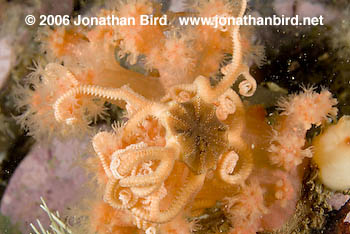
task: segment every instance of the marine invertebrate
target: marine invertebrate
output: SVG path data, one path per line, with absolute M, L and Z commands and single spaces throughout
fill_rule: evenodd
M 129 210 L 134 217 L 136 223 L 139 218 L 142 222 L 138 227 L 150 230 L 156 224 L 167 222 L 175 218 L 201 188 L 207 175 L 213 175 L 214 170 L 219 169 L 219 173 L 214 175 L 214 179 L 219 186 L 231 186 L 242 183 L 249 175 L 252 169 L 251 154 L 240 135 L 242 129 L 236 126 L 229 120 L 243 121 L 244 115 L 243 105 L 235 92 L 229 89 L 239 74 L 246 74 L 246 69 L 241 70 L 241 52 L 239 38 L 239 25 L 232 28 L 232 36 L 234 40 L 233 62 L 232 66 L 226 67 L 225 76 L 218 86 L 213 88 L 205 77 L 199 76 L 192 84 L 173 86 L 169 95 L 158 102 L 149 101 L 125 87 L 114 89 L 101 88 L 96 86 L 80 86 L 71 88 L 56 101 L 54 108 L 56 120 L 61 122 L 70 123 L 80 117 L 71 112 L 67 111 L 66 104 L 72 98 L 79 96 L 94 96 L 114 101 L 124 101 L 129 112 L 130 120 L 119 130 L 119 140 L 110 133 L 100 133 L 94 137 L 93 144 L 95 150 L 99 156 L 107 176 L 107 181 L 105 193 L 105 201 L 115 208 Z M 184 183 L 184 188 L 177 192 L 171 183 L 173 167 L 188 168 L 186 176 L 180 180 Z M 240 17 L 244 14 L 246 5 L 244 1 L 240 8 Z M 231 160 L 240 161 L 240 166 L 236 168 L 234 164 L 230 164 Z M 158 132 L 152 133 L 154 126 L 152 122 L 157 126 Z M 162 204 L 164 199 L 170 199 L 170 204 Z M 144 130 L 141 135 L 136 134 L 141 127 Z M 241 89 L 242 93 L 247 95 L 247 90 Z M 106 140 L 112 144 L 100 144 Z M 254 80 L 248 78 L 248 82 L 253 82 L 254 87 Z M 158 137 L 164 140 L 154 140 Z M 209 99 L 207 93 L 211 93 Z
M 79 83 L 72 74 L 64 67 L 55 63 L 50 63 L 44 69 L 38 64 L 34 72 L 30 74 L 31 86 L 34 90 L 30 90 L 20 88 L 17 94 L 21 96 L 17 104 L 19 108 L 26 107 L 27 109 L 22 115 L 17 118 L 21 123 L 24 128 L 29 130 L 30 134 L 34 135 L 40 138 L 44 135 L 50 135 L 54 132 L 58 131 L 62 133 L 68 130 L 64 125 L 59 125 L 54 118 L 54 114 L 52 106 L 57 98 L 67 90 L 78 85 Z M 85 112 L 84 108 L 80 108 L 78 102 L 77 104 L 74 99 L 68 104 L 67 108 L 76 113 L 81 112 L 79 113 Z M 86 126 L 79 126 L 83 129 L 87 127 L 89 120 L 85 121 L 82 119 L 81 124 Z M 101 107 L 101 115 L 103 112 L 103 106 Z M 45 133 L 41 132 L 45 129 Z M 57 90 L 55 89 L 61 87 Z
M 330 115 L 336 115 L 335 101 L 327 90 L 318 94 L 309 89 L 280 103 L 283 111 L 274 127 L 268 126 L 265 121 L 265 111 L 260 107 L 249 107 L 242 102 L 240 96 L 253 96 L 257 86 L 255 79 L 251 76 L 244 57 L 246 52 L 239 25 L 218 29 L 205 25 L 191 28 L 185 33 L 179 29 L 166 31 L 169 37 L 161 26 L 143 27 L 137 25 L 129 29 L 117 27 L 105 27 L 80 30 L 67 28 L 50 30 L 52 42 L 45 45 L 56 61 L 37 71 L 42 76 L 25 104 L 30 112 L 29 116 L 44 117 L 45 113 L 50 113 L 51 124 L 64 132 L 75 126 L 88 126 L 90 121 L 96 116 L 103 114 L 103 103 L 110 102 L 127 110 L 127 121 L 111 132 L 99 132 L 93 138 L 92 143 L 99 160 L 90 161 L 99 164 L 97 174 L 99 187 L 103 192 L 103 201 L 99 201 L 94 209 L 99 215 L 91 217 L 91 232 L 123 232 L 127 230 L 150 233 L 171 229 L 180 232 L 171 226 L 177 222 L 186 222 L 186 217 L 199 215 L 207 208 L 215 206 L 218 201 L 227 202 L 225 212 L 232 222 L 232 233 L 254 233 L 261 230 L 277 229 L 283 222 L 269 224 L 263 223 L 275 210 L 287 214 L 283 221 L 293 212 L 294 204 L 300 188 L 298 168 L 304 157 L 311 154 L 311 150 L 304 150 L 306 131 L 314 124 L 319 125 Z M 194 9 L 200 16 L 211 16 L 217 14 L 243 16 L 246 9 L 246 1 L 209 0 L 198 2 Z M 116 10 L 104 11 L 100 14 L 138 15 L 151 12 L 152 4 L 144 0 L 122 2 Z M 126 58 L 133 65 L 143 54 L 147 68 L 159 70 L 159 80 L 125 69 L 114 58 L 114 54 Z M 209 76 L 219 71 L 220 63 L 226 51 L 232 52 L 232 62 L 221 68 L 222 78 L 215 86 L 211 84 Z M 34 96 L 40 94 L 41 90 L 49 93 L 49 101 L 38 100 L 39 104 L 47 103 L 46 108 L 31 109 L 36 102 Z M 241 80 L 237 92 L 231 89 L 231 85 Z M 114 219 L 125 214 L 127 218 L 124 223 Z M 31 122 L 25 113 L 22 118 L 26 126 Z M 158 46 L 148 40 L 154 36 L 159 40 Z M 53 67 L 59 71 L 46 74 Z M 185 231 L 189 232 L 192 225 L 187 225 Z M 95 108 L 91 102 L 102 104 Z M 55 82 L 55 76 L 64 77 L 59 80 Z M 174 63 L 181 60 L 180 67 Z M 64 62 L 64 67 L 56 62 Z M 57 83 L 60 87 L 50 87 Z M 65 45 L 72 49 L 66 51 Z
M 259 221 L 262 215 L 266 214 L 268 211 L 267 207 L 264 204 L 264 192 L 257 180 L 251 180 L 242 188 L 242 192 L 238 195 L 234 197 L 224 199 L 225 208 L 224 206 L 224 210 L 228 213 L 235 230 L 233 233 L 254 233 L 258 229 L 259 225 Z
M 349 176 L 347 176 L 349 164 L 350 146 L 350 136 L 349 132 L 350 124 L 350 116 L 343 116 L 338 122 L 337 124 L 330 126 L 321 134 L 314 139 L 313 144 L 315 154 L 313 158 L 320 170 L 319 175 L 322 182 L 328 187 L 335 190 L 343 190 L 348 189 L 350 185 L 348 180 Z
M 164 94 L 160 82 L 153 77 L 148 77 L 124 68 L 115 60 L 115 43 L 112 39 L 114 34 L 112 28 L 102 28 L 98 27 L 90 31 L 80 31 L 76 28 L 68 27 L 58 27 L 53 30 L 49 29 L 38 36 L 42 43 L 42 51 L 47 54 L 47 60 L 42 64 L 35 64 L 33 71 L 26 80 L 24 87 L 19 87 L 16 93 L 17 99 L 17 105 L 23 114 L 17 117 L 18 121 L 24 128 L 29 130 L 29 133 L 39 139 L 45 138 L 53 133 L 60 136 L 65 136 L 87 130 L 89 125 L 99 117 L 105 116 L 106 113 L 103 101 L 96 99 L 93 100 L 82 97 L 71 97 L 70 102 L 66 102 L 66 110 L 80 117 L 74 120 L 79 121 L 73 125 L 60 124 L 55 119 L 53 107 L 60 97 L 71 88 L 83 85 L 98 85 L 104 87 L 120 87 L 127 84 L 136 91 L 149 98 L 158 98 Z M 149 87 L 149 89 L 142 91 L 144 87 Z M 151 88 L 158 92 L 150 92 Z
M 90 204 L 92 212 L 94 212 L 94 219 L 90 221 L 90 229 L 91 229 L 99 233 L 130 233 L 137 232 L 137 228 L 133 225 L 132 221 L 132 217 L 127 213 L 123 211 L 115 209 L 108 204 L 102 201 L 98 201 L 93 204 Z
M 72 232 L 69 228 L 62 220 L 59 214 L 60 213 L 56 211 L 55 213 L 51 211 L 50 210 L 47 205 L 44 199 L 41 196 L 41 200 L 42 204 L 40 206 L 47 214 L 49 218 L 51 223 L 50 228 L 55 234 L 64 234 L 66 233 L 71 234 Z M 37 220 L 38 225 L 42 234 L 47 233 L 50 231 L 45 230 L 39 220 Z M 29 225 L 31 226 L 35 234 L 41 234 L 33 224 Z
M 105 200 L 115 208 L 120 209 L 127 209 L 137 218 L 150 223 L 162 223 L 170 221 L 186 206 L 188 202 L 202 187 L 207 174 L 220 167 L 218 177 L 219 183 L 226 183 L 232 185 L 241 183 L 249 176 L 251 169 L 251 152 L 240 139 L 240 128 L 236 128 L 227 121 L 220 122 L 216 115 L 216 105 L 220 106 L 223 103 L 206 103 L 195 82 L 187 87 L 191 92 L 188 100 L 181 99 L 175 91 L 168 97 L 160 102 L 152 102 L 147 100 L 124 87 L 117 89 L 108 89 L 91 86 L 82 86 L 71 89 L 61 97 L 55 106 L 56 119 L 64 122 L 75 118 L 74 114 L 64 112 L 64 103 L 72 96 L 80 95 L 101 97 L 113 100 L 124 100 L 132 111 L 131 117 L 119 132 L 120 139 L 108 133 L 100 133 L 94 137 L 93 145 L 102 162 L 103 167 L 108 178 L 105 195 Z M 184 188 L 178 193 L 165 181 L 170 177 L 176 160 L 186 165 L 189 169 Z M 234 165 L 227 165 L 233 157 L 237 157 L 236 150 L 243 162 L 240 170 L 234 171 Z M 242 109 L 242 104 L 233 91 L 229 90 L 230 82 L 224 91 L 224 95 L 233 98 Z M 231 102 L 231 115 L 237 114 L 237 119 L 242 118 L 243 110 L 232 110 L 235 105 L 228 97 L 224 102 Z M 173 200 L 167 209 L 161 209 L 160 203 L 167 195 Z M 158 132 L 152 134 L 153 126 L 152 121 L 156 121 Z M 145 128 L 141 135 L 135 135 L 140 127 Z M 106 140 L 112 144 L 100 144 Z M 164 138 L 164 140 L 154 140 L 158 137 Z M 183 87 L 173 87 L 174 91 Z M 225 77 L 224 79 L 232 79 L 232 77 Z M 211 87 L 205 87 L 201 88 L 211 89 Z M 225 155 L 219 160 L 221 154 Z M 229 109 L 225 105 L 224 110 Z M 144 200 L 149 202 L 140 202 Z
M 285 169 L 290 170 L 299 165 L 305 157 L 312 157 L 312 153 L 310 148 L 302 149 L 305 144 L 306 131 L 311 128 L 312 124 L 319 126 L 325 121 L 327 117 L 335 117 L 337 113 L 337 109 L 333 106 L 337 104 L 337 100 L 332 98 L 332 94 L 328 90 L 323 90 L 320 94 L 316 93 L 311 89 L 304 89 L 304 92 L 298 95 L 289 96 L 287 100 L 280 101 L 279 106 L 283 111 L 281 114 L 282 116 L 275 128 L 274 135 L 271 140 L 271 145 L 269 149 L 271 153 L 270 159 L 273 164 L 277 164 L 284 167 Z
M 204 102 L 198 96 L 195 99 L 184 103 L 177 103 L 169 110 L 170 114 L 168 119 L 170 128 L 173 134 L 178 140 L 181 146 L 183 153 L 182 159 L 191 170 L 196 174 L 200 174 L 208 170 L 215 168 L 220 155 L 227 149 L 227 144 L 228 144 L 225 133 L 227 126 L 219 121 L 215 114 L 215 107 Z

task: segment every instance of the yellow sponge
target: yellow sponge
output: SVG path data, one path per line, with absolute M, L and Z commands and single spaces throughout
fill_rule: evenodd
M 343 116 L 336 125 L 331 126 L 327 129 L 321 134 L 314 139 L 314 160 L 318 166 L 320 170 L 319 176 L 322 182 L 328 187 L 334 190 L 344 190 L 350 188 L 350 116 Z

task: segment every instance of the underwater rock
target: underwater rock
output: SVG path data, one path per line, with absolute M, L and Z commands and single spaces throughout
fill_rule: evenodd
M 0 89 L 2 88 L 7 79 L 10 72 L 12 66 L 13 66 L 15 55 L 14 57 L 14 52 L 12 48 L 9 44 L 7 39 L 2 38 L 1 40 L 0 38 Z
M 340 210 L 345 204 L 349 199 L 350 197 L 350 195 L 346 195 L 342 193 L 335 193 L 328 199 L 327 203 L 332 206 L 333 209 L 336 210 Z
M 327 23 L 331 21 L 337 17 L 337 12 L 333 9 L 327 8 L 326 5 L 316 1 L 291 1 L 279 0 L 275 0 L 273 4 L 273 6 L 277 14 L 281 16 L 283 15 L 287 17 L 291 17 L 295 15 L 299 15 L 300 19 L 302 17 L 316 17 L 320 16 L 320 15 L 324 17 L 324 23 Z
M 347 219 L 349 215 L 350 209 L 350 201 L 348 201 L 334 216 L 330 218 L 329 225 L 325 233 L 328 234 L 350 234 L 350 224 L 348 220 Z
M 86 180 L 85 171 L 80 167 L 74 167 L 77 163 L 78 153 L 86 148 L 86 141 L 71 140 L 64 143 L 54 140 L 52 144 L 48 146 L 39 144 L 35 145 L 31 151 L 21 163 L 13 175 L 3 197 L 1 204 L 1 213 L 11 218 L 12 222 L 19 223 L 23 233 L 29 233 L 31 230 L 29 224 L 34 222 L 38 217 L 44 226 L 47 226 L 48 222 L 45 212 L 38 208 L 41 196 L 49 203 L 53 210 L 57 210 L 61 213 L 71 203 L 75 202 L 77 198 L 77 193 Z

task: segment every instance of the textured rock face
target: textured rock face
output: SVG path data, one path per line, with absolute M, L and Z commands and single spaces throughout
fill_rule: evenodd
M 11 46 L 9 45 L 8 40 L 4 39 L 0 39 L 0 90 L 4 85 L 4 84 L 7 79 L 12 66 L 14 62 L 14 58 L 15 58 L 13 50 Z
M 40 200 L 40 195 L 44 198 L 51 210 L 57 210 L 62 214 L 69 205 L 76 202 L 80 190 L 84 185 L 87 179 L 86 175 L 83 169 L 79 167 L 77 159 L 85 152 L 88 141 L 84 141 L 72 140 L 64 143 L 54 140 L 51 145 L 47 146 L 39 145 L 34 146 L 32 150 L 21 163 L 12 177 L 2 200 L 1 207 L 1 213 L 10 217 L 13 223 L 18 222 L 23 233 L 29 233 L 31 230 L 28 224 L 33 223 L 38 217 L 47 228 L 48 221 L 46 213 L 39 208 Z
M 299 15 L 301 18 L 304 17 L 317 17 L 321 15 L 324 19 L 324 23 L 328 23 L 333 20 L 337 17 L 337 13 L 335 10 L 327 8 L 328 7 L 320 2 L 322 1 L 311 1 L 307 0 L 301 1 L 290 1 L 280 0 L 277 0 L 273 1 L 273 7 L 277 14 L 280 16 L 285 15 L 283 16 L 291 17 L 295 15 Z

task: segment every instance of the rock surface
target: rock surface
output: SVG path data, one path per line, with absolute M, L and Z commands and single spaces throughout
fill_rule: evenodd
M 31 151 L 21 163 L 12 177 L 3 197 L 1 205 L 1 213 L 10 217 L 13 223 L 19 223 L 23 233 L 29 233 L 31 229 L 28 224 L 36 222 L 37 217 L 44 225 L 44 227 L 48 227 L 48 219 L 46 214 L 39 206 L 41 202 L 39 197 L 43 196 L 51 211 L 57 210 L 62 214 L 67 207 L 76 201 L 80 190 L 84 185 L 87 180 L 87 176 L 82 168 L 78 166 L 79 159 L 86 150 L 88 141 L 84 141 L 72 140 L 64 143 L 54 140 L 51 145 L 47 146 L 39 145 L 34 146 Z
M 8 42 L 8 40 L 4 38 L 0 38 L 0 89 L 3 87 L 7 79 L 12 66 L 13 66 L 15 58 L 14 53 L 12 48 Z

